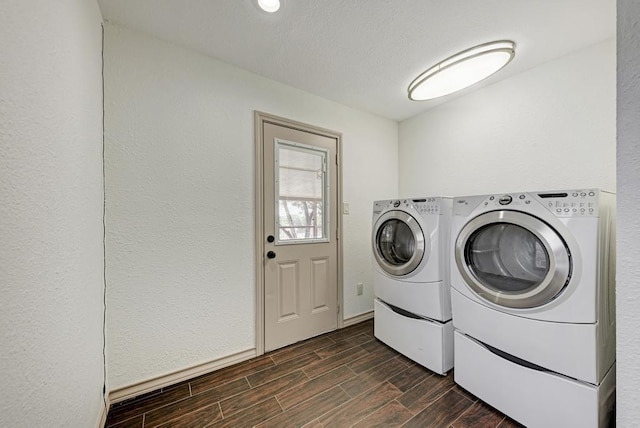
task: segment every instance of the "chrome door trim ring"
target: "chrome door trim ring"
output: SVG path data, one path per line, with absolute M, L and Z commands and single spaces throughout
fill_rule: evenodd
M 475 217 L 464 226 L 457 237 L 455 245 L 455 256 L 456 264 L 467 285 L 480 297 L 499 306 L 524 309 L 541 306 L 553 300 L 564 288 L 571 277 L 572 269 L 571 253 L 565 242 L 556 231 L 545 222 L 532 215 L 512 210 L 499 210 L 488 212 Z M 523 293 L 511 293 L 495 290 L 480 282 L 470 269 L 465 259 L 466 243 L 473 233 L 482 227 L 499 223 L 508 223 L 522 227 L 537 237 L 544 246 L 548 254 L 550 266 L 549 271 L 541 283 L 533 289 Z
M 379 266 L 387 273 L 394 276 L 401 276 L 406 275 L 414 271 L 420 264 L 423 258 L 425 251 L 425 238 L 422 229 L 415 218 L 406 212 L 397 210 L 391 210 L 379 217 L 373 229 L 372 242 L 373 254 Z M 386 222 L 393 219 L 398 220 L 406 224 L 410 229 L 413 235 L 415 242 L 415 250 L 409 261 L 402 265 L 396 266 L 388 263 L 380 253 L 378 245 L 378 234 L 381 226 Z

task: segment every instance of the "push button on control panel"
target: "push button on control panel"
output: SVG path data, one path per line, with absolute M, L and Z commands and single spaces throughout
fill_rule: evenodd
M 420 203 L 422 204 L 417 204 L 415 205 L 418 212 L 422 213 L 423 214 L 439 214 L 439 205 L 434 203 L 428 204 L 430 203 Z
M 597 191 L 588 189 L 583 190 L 573 190 L 569 192 L 545 193 L 536 194 L 553 213 L 560 217 L 577 217 L 597 215 L 598 210 L 597 205 Z

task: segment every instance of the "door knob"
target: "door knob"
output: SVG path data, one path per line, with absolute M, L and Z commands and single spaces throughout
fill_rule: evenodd
M 267 242 L 272 243 L 275 241 L 275 237 L 273 235 L 269 235 L 267 238 Z
M 268 251 L 267 254 L 267 258 L 272 259 L 276 257 L 276 253 L 273 251 Z

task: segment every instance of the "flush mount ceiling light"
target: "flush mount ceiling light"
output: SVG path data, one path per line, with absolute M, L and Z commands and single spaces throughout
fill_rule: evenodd
M 257 0 L 258 4 L 260 8 L 267 12 L 272 13 L 277 11 L 280 7 L 280 1 L 278 0 Z
M 411 100 L 419 101 L 428 100 L 450 94 L 468 87 L 492 75 L 508 64 L 513 58 L 515 54 L 515 43 L 507 40 L 501 40 L 480 45 L 463 51 L 445 59 L 418 76 L 408 87 L 408 95 Z

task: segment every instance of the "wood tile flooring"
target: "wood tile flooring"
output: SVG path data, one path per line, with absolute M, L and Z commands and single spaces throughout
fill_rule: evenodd
M 504 428 L 521 426 L 462 389 L 453 382 L 453 374 L 440 376 L 413 362 L 373 337 L 373 319 L 353 326 L 319 336 L 235 365 L 110 406 L 106 426 L 115 428 L 188 427 L 355 427 L 359 428 L 382 427 L 497 427 Z

